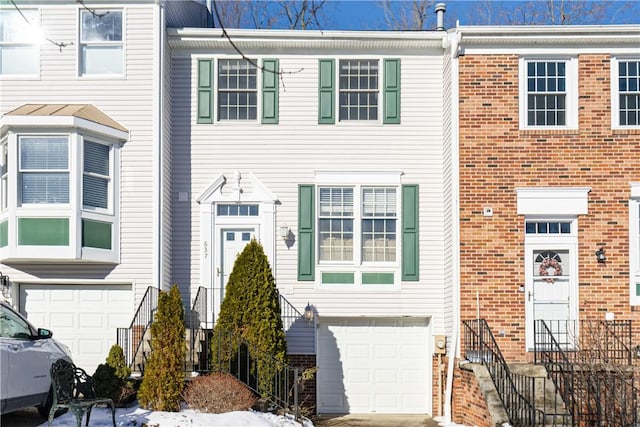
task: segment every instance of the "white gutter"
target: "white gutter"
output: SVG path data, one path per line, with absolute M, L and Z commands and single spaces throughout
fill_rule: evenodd
M 163 217 L 163 158 L 162 154 L 163 138 L 163 123 L 162 110 L 164 95 L 163 89 L 164 71 L 164 39 L 165 23 L 164 6 L 157 3 L 154 9 L 154 36 L 153 57 L 157 59 L 155 66 L 159 68 L 153 75 L 153 81 L 154 93 L 152 109 L 153 132 L 152 147 L 152 213 L 152 285 L 162 289 L 164 285 L 163 264 L 163 257 L 164 251 L 162 241 Z
M 444 418 L 447 423 L 452 423 L 452 401 L 453 377 L 455 365 L 455 359 L 460 356 L 459 352 L 460 304 L 460 256 L 459 183 L 459 105 L 457 101 L 459 97 L 459 76 L 458 55 L 461 35 L 456 27 L 455 32 L 449 34 L 452 63 L 451 68 L 451 86 L 452 132 L 451 136 L 452 150 L 451 156 L 452 160 L 452 228 L 453 256 L 455 260 L 452 264 L 453 290 L 453 326 L 448 364 L 445 393 Z

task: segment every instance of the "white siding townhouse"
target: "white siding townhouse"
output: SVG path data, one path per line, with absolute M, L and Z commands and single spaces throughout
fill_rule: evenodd
M 215 321 L 235 256 L 252 237 L 260 240 L 270 261 L 279 291 L 301 313 L 312 307 L 313 319 L 288 325 L 288 348 L 294 364 L 318 365 L 316 398 L 318 413 L 440 413 L 441 357 L 436 341 L 446 347 L 455 321 L 455 225 L 452 164 L 454 158 L 447 35 L 445 31 L 379 32 L 228 30 L 236 50 L 220 29 L 204 28 L 207 15 L 192 2 L 134 1 L 124 2 L 18 2 L 22 15 L 12 5 L 4 6 L 0 20 L 0 190 L 0 271 L 11 280 L 5 296 L 37 325 L 47 327 L 71 347 L 76 362 L 91 371 L 104 360 L 119 327 L 127 327 L 148 286 L 164 289 L 178 283 L 188 308 L 200 288 L 208 289 L 209 305 L 208 323 Z
M 169 3 L 166 8 L 154 0 L 126 1 L 54 1 L 29 1 L 3 2 L 0 17 L 0 271 L 9 278 L 10 287 L 2 293 L 36 325 L 53 329 L 55 336 L 71 348 L 75 362 L 92 373 L 98 363 L 103 363 L 111 345 L 115 343 L 116 327 L 128 327 L 138 302 L 148 286 L 167 287 L 170 283 L 170 211 L 162 189 L 168 187 L 167 117 L 170 112 L 164 109 L 167 49 L 165 26 L 206 24 L 206 17 L 195 2 Z
M 432 413 L 433 393 L 434 336 L 447 335 L 452 325 L 453 299 L 452 227 L 450 181 L 449 85 L 443 84 L 449 61 L 443 46 L 444 31 L 410 32 L 364 32 L 227 30 L 235 49 L 219 29 L 171 29 L 168 34 L 171 49 L 172 247 L 172 279 L 183 287 L 183 295 L 200 285 L 210 290 L 215 317 L 236 255 L 251 238 L 259 239 L 269 257 L 280 293 L 301 313 L 308 305 L 316 312 L 308 335 L 303 325 L 288 332 L 288 348 L 293 360 L 317 364 L 317 412 L 322 413 Z

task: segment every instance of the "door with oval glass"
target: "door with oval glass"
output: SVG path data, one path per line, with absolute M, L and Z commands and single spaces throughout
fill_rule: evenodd
M 544 320 L 549 328 L 563 340 L 563 344 L 568 345 L 568 332 L 573 330 L 571 322 L 575 318 L 574 313 L 576 307 L 575 300 L 575 275 L 573 264 L 574 251 L 569 247 L 561 247 L 555 246 L 530 249 L 528 260 L 529 265 L 525 289 L 527 309 L 527 346 L 531 351 L 534 347 L 534 323 L 539 320 Z
M 221 303 L 225 295 L 226 284 L 233 269 L 234 264 L 237 257 L 251 240 L 255 235 L 255 228 L 234 228 L 232 229 L 222 229 L 220 242 L 222 247 L 220 252 L 221 256 L 217 270 L 218 282 L 219 286 L 214 292 L 214 319 L 218 318 Z

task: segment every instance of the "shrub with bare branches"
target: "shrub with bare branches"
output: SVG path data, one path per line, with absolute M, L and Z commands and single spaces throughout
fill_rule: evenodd
M 247 410 L 253 406 L 258 398 L 243 384 L 234 377 L 226 373 L 219 372 L 203 376 L 197 377 L 188 385 L 184 393 L 184 400 L 190 408 L 201 412 L 214 414 L 235 411 Z

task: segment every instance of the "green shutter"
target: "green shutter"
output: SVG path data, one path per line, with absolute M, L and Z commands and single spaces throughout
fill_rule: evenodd
M 262 84 L 262 124 L 278 124 L 278 98 L 279 80 L 278 78 L 279 64 L 277 59 L 263 59 Z
M 319 114 L 318 121 L 319 124 L 335 124 L 335 94 L 334 90 L 335 72 L 335 61 L 332 59 L 321 59 L 319 62 L 319 101 L 318 110 Z
M 419 281 L 419 248 L 418 217 L 419 212 L 418 205 L 418 185 L 403 185 L 402 190 L 402 281 Z
M 298 280 L 303 281 L 313 281 L 315 278 L 315 240 L 314 230 L 315 218 L 315 207 L 314 185 L 299 185 L 298 230 Z
M 384 118 L 383 122 L 386 124 L 400 124 L 400 59 L 384 59 Z
M 202 59 L 198 61 L 198 85 L 197 108 L 197 123 L 206 123 L 210 124 L 214 122 L 214 112 L 213 63 L 213 59 Z

